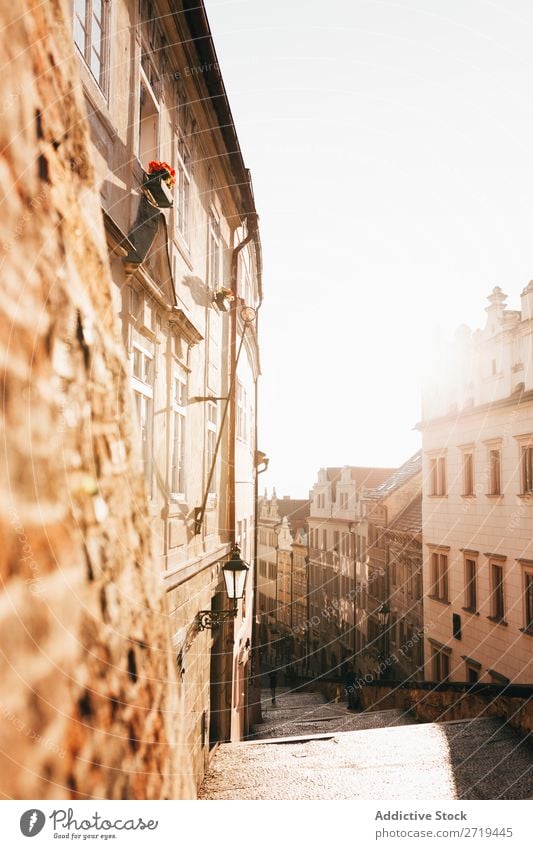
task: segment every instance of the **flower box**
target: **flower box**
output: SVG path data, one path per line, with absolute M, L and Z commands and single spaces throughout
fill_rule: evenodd
M 170 208 L 173 204 L 173 195 L 172 190 L 168 184 L 169 174 L 165 169 L 161 171 L 155 171 L 148 175 L 146 177 L 143 185 L 151 197 L 155 205 L 160 208 Z

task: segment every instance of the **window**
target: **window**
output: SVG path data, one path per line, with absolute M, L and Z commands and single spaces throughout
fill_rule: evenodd
M 504 599 L 504 580 L 503 563 L 491 561 L 490 566 L 491 594 L 491 619 L 498 622 L 503 622 L 505 614 Z
M 477 564 L 476 560 L 470 557 L 465 557 L 465 592 L 464 605 L 466 610 L 472 612 L 477 612 Z
M 479 671 L 480 667 L 472 662 L 466 660 L 465 664 L 466 670 L 466 681 L 469 683 L 477 683 L 479 680 Z
M 474 495 L 474 461 L 472 450 L 463 452 L 463 496 L 470 496 Z
M 443 457 L 432 457 L 429 461 L 429 495 L 446 495 L 446 458 L 442 456 Z
M 106 29 L 107 23 L 107 0 L 75 0 L 74 9 L 74 41 L 90 70 L 92 75 L 100 87 L 104 91 L 106 87 L 105 72 Z
M 209 218 L 209 237 L 208 260 L 208 284 L 210 289 L 214 291 L 218 290 L 221 285 L 221 242 L 219 221 L 217 216 L 212 212 Z
M 524 608 L 524 630 L 533 634 L 533 563 L 531 566 L 524 569 L 523 576 Z
M 501 454 L 499 449 L 489 449 L 489 463 L 490 485 L 489 495 L 501 495 Z
M 323 528 L 322 533 L 322 545 L 321 547 L 323 551 L 327 550 L 327 530 Z
M 431 673 L 433 681 L 445 681 L 449 678 L 450 670 L 450 652 L 432 645 L 431 652 Z
M 237 380 L 237 397 L 236 424 L 237 438 L 246 442 L 247 436 L 247 392 L 243 385 Z
M 184 495 L 185 489 L 184 471 L 185 455 L 186 398 L 187 392 L 185 372 L 181 371 L 174 378 L 173 386 L 172 405 L 173 424 L 172 431 L 171 476 L 171 493 Z
M 348 493 L 344 492 L 343 492 L 341 493 L 340 494 L 340 509 L 344 510 L 348 509 Z
M 142 166 L 146 171 L 149 160 L 158 159 L 159 147 L 159 122 L 160 106 L 156 91 L 157 85 L 155 72 L 147 56 L 143 56 L 140 72 L 140 101 L 139 108 L 138 153 Z
M 218 410 L 215 403 L 209 402 L 207 405 L 207 474 L 209 475 L 215 459 L 217 435 L 218 415 Z M 209 494 L 213 495 L 217 492 L 216 471 L 216 467 L 213 472 L 209 486 Z
M 521 490 L 522 494 L 530 495 L 533 494 L 533 445 L 527 445 L 525 446 L 521 446 Z
M 180 132 L 176 133 L 175 156 L 175 163 L 176 177 L 174 206 L 175 214 L 175 226 L 187 243 L 189 239 L 190 197 L 190 187 L 191 181 L 190 170 L 191 154 Z
M 431 596 L 436 599 L 442 601 L 448 601 L 448 558 L 447 554 L 438 551 L 434 551 L 431 556 Z
M 152 497 L 152 474 L 153 412 L 153 357 L 151 353 L 135 345 L 132 352 L 132 385 L 134 392 L 134 398 L 139 426 L 139 431 L 144 474 L 148 484 L 149 496 Z

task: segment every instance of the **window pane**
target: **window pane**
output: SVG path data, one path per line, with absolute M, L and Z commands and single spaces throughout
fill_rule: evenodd
M 74 39 L 75 43 L 81 52 L 85 54 L 86 37 L 86 33 L 83 25 L 79 18 L 75 15 L 74 22 Z

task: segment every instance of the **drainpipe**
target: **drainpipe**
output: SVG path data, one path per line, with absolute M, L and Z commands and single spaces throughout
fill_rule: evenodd
M 230 318 L 231 325 L 230 334 L 230 381 L 231 393 L 229 401 L 230 406 L 229 413 L 229 460 L 228 467 L 229 488 L 228 511 L 228 529 L 231 546 L 236 543 L 236 503 L 235 455 L 236 423 L 237 364 L 236 360 L 237 338 L 237 311 L 238 307 L 237 294 L 237 283 L 238 261 L 239 254 L 255 235 L 258 227 L 257 214 L 249 214 L 246 220 L 248 234 L 233 250 L 231 260 L 230 283 L 230 289 L 234 296 L 231 307 Z

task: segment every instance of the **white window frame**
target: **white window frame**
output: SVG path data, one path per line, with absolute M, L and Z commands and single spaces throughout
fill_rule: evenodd
M 212 291 L 216 291 L 221 288 L 221 273 L 222 243 L 220 229 L 220 223 L 218 215 L 212 207 L 209 216 L 208 239 L 208 288 Z
M 161 134 L 161 106 L 157 94 L 152 85 L 141 63 L 139 70 L 139 87 L 138 91 L 139 105 L 139 116 L 137 138 L 136 142 L 137 150 L 137 156 L 144 170 L 146 170 L 149 160 L 158 160 Z M 148 152 L 141 150 L 141 141 L 142 127 L 141 112 L 142 108 L 141 99 L 143 88 L 155 107 L 155 143 L 153 149 Z
M 171 496 L 175 499 L 184 499 L 186 494 L 185 466 L 186 448 L 187 414 L 187 375 L 184 368 L 175 365 L 173 372 L 172 385 L 172 420 L 170 466 L 170 486 Z
M 429 455 L 428 495 L 434 497 L 442 497 L 447 495 L 447 459 L 445 454 L 439 454 Z
M 155 375 L 155 358 L 153 352 L 141 345 L 137 340 L 132 343 L 131 362 L 131 380 L 141 439 L 141 451 L 144 473 L 147 483 L 149 498 L 153 498 L 153 410 Z M 143 440 L 142 414 L 144 405 L 146 412 L 146 438 Z M 147 381 L 145 378 L 145 367 L 146 361 L 150 361 L 150 370 Z M 136 372 L 136 355 L 138 355 L 141 366 L 140 376 Z
M 206 475 L 210 475 L 209 474 L 215 455 L 216 444 L 218 431 L 218 409 L 215 402 L 207 402 L 206 407 L 206 457 L 207 461 L 206 468 Z M 210 498 L 215 498 L 217 491 L 217 470 L 216 463 L 211 480 L 208 494 Z
M 443 602 L 449 602 L 449 551 L 436 547 L 430 549 L 430 588 L 430 598 Z
M 462 449 L 462 493 L 463 497 L 470 497 L 475 496 L 475 473 L 474 450 L 473 446 L 469 446 Z
M 236 438 L 245 443 L 247 442 L 248 434 L 247 416 L 248 412 L 247 407 L 247 394 L 246 387 L 237 379 L 236 404 Z
M 174 165 L 176 173 L 176 181 L 174 189 L 174 226 L 188 247 L 190 238 L 191 190 L 191 173 L 189 165 L 191 161 L 191 152 L 183 137 L 181 128 L 177 127 L 175 133 L 174 158 Z
M 101 0 L 101 18 L 99 22 L 94 13 L 94 0 L 84 0 L 85 12 L 83 23 L 77 12 L 77 0 L 73 2 L 73 40 L 91 76 L 105 96 L 107 96 L 108 86 L 110 40 L 108 36 L 109 26 L 109 0 Z M 100 52 L 97 74 L 92 64 L 93 52 L 93 44 L 92 35 L 95 19 L 101 29 Z M 78 36 L 80 29 L 83 36 L 83 45 L 79 41 Z

